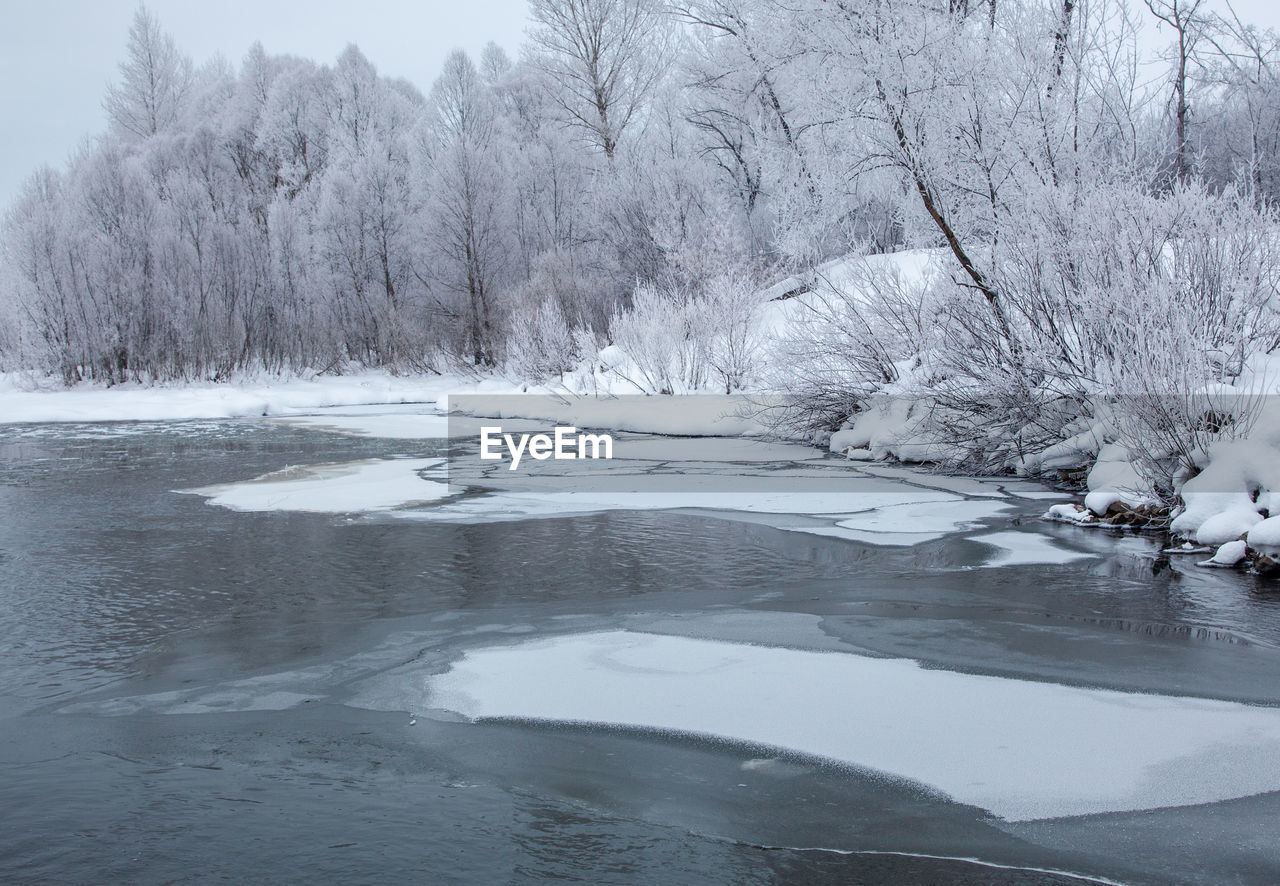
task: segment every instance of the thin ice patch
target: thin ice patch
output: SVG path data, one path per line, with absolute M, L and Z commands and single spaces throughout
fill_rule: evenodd
M 914 662 L 611 630 L 470 651 L 446 673 L 428 678 L 431 706 L 476 718 L 511 718 L 613 725 L 715 736 L 824 757 L 923 784 L 1012 821 L 1206 803 L 1280 790 L 1280 709 L 1213 700 L 1129 693 L 927 669 Z

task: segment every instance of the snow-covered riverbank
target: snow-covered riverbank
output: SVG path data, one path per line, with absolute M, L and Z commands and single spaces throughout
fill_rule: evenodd
M 288 379 L 245 379 L 232 383 L 161 387 L 84 385 L 69 390 L 14 375 L 0 377 L 0 423 L 171 421 L 265 416 L 300 425 L 367 435 L 409 439 L 442 438 L 450 434 L 445 416 L 451 398 L 473 413 L 507 419 L 522 418 L 575 423 L 579 426 L 658 434 L 729 436 L 768 434 L 768 423 L 743 411 L 744 398 L 702 394 L 695 397 L 568 396 L 565 383 L 531 388 L 505 378 L 456 375 L 397 376 L 371 370 L 351 375 Z M 1217 566 L 1255 565 L 1267 572 L 1280 550 L 1280 414 L 1264 408 L 1247 437 L 1219 443 L 1203 456 L 1203 469 L 1180 489 L 1183 505 L 1173 513 L 1172 531 L 1205 549 L 1205 560 Z M 1032 460 L 1037 469 L 1088 467 L 1088 492 L 1083 505 L 1053 505 L 1044 516 L 1085 526 L 1107 525 L 1107 517 L 1152 503 L 1150 487 L 1140 478 L 1123 447 L 1109 440 L 1101 424 Z M 922 430 L 904 400 L 883 402 L 832 437 L 830 448 L 866 465 L 867 460 L 927 458 L 933 444 L 921 443 Z M 866 527 L 838 523 L 805 531 L 863 537 Z M 326 495 L 321 510 L 364 510 L 364 506 L 349 506 Z M 282 492 L 275 482 L 254 486 L 273 495 Z M 594 503 L 588 511 L 618 506 L 612 501 Z M 560 501 L 549 512 L 562 512 L 568 504 Z
M 411 403 L 434 404 L 439 397 L 451 390 L 475 387 L 459 376 L 397 376 L 381 371 L 368 371 L 350 375 L 278 379 L 243 379 L 223 384 L 198 383 L 163 386 L 81 384 L 70 389 L 55 384 L 52 379 L 36 379 L 15 373 L 0 376 L 0 423 L 106 422 L 111 421 L 166 421 L 290 415 L 325 407 Z

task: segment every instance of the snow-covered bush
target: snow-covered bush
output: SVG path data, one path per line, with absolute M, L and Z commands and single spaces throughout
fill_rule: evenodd
M 783 345 L 779 372 L 790 378 L 801 418 L 812 426 L 860 410 L 846 439 L 858 447 L 903 458 L 926 453 L 972 470 L 1038 470 L 1087 466 L 1105 444 L 1117 444 L 1136 470 L 1144 495 L 1129 494 L 1128 502 L 1154 494 L 1172 502 L 1177 481 L 1194 471 L 1198 458 L 1216 442 L 1246 435 L 1264 401 L 1239 379 L 1250 357 L 1274 349 L 1280 337 L 1280 226 L 1269 212 L 1231 191 L 1215 194 L 1191 185 L 1161 196 L 1121 179 L 1069 203 L 1051 192 L 1020 207 L 1025 235 L 998 244 L 979 257 L 999 308 L 976 294 L 947 254 L 938 255 L 938 273 L 905 287 L 899 273 L 875 273 L 866 260 L 796 299 L 804 305 Z M 913 256 L 893 257 L 906 268 Z M 912 402 L 906 410 L 886 400 Z
M 768 386 L 786 395 L 787 408 L 778 415 L 780 427 L 803 435 L 822 434 L 835 428 L 852 413 L 861 410 L 876 392 L 910 395 L 903 389 L 904 362 L 911 374 L 920 369 L 930 341 L 936 339 L 939 310 L 930 287 L 935 255 L 928 251 L 879 257 L 849 259 L 816 276 L 808 291 L 784 302 L 787 317 L 777 343 Z
M 710 279 L 704 288 L 689 290 L 670 282 L 661 286 L 645 284 L 636 287 L 630 306 L 615 311 L 610 320 L 610 336 L 614 345 L 626 356 L 626 365 L 616 365 L 613 370 L 647 393 L 685 393 L 714 387 L 728 393 L 743 389 L 756 373 L 761 352 L 762 334 L 759 325 L 759 297 L 750 279 L 735 275 L 724 275 Z
M 540 381 L 554 375 L 561 375 L 573 366 L 580 355 L 577 350 L 575 336 L 555 299 L 547 295 L 536 301 L 529 300 L 519 301 L 509 317 L 510 327 L 506 342 L 508 366 L 521 378 L 536 381 Z
M 699 301 L 702 307 L 704 333 L 708 338 L 706 354 L 712 380 L 727 394 L 746 389 L 755 380 L 765 340 L 759 321 L 759 296 L 753 283 L 748 277 L 736 274 L 722 274 L 709 280 Z
M 699 318 L 690 301 L 677 288 L 642 285 L 635 289 L 630 307 L 617 310 L 610 319 L 610 334 L 614 344 L 626 354 L 633 368 L 633 374 L 627 378 L 644 392 L 671 394 L 701 387 L 706 364 L 698 352 L 698 344 L 692 334 Z

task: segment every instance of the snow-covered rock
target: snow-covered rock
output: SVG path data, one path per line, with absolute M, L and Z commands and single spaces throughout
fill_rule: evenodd
M 1248 545 L 1255 549 L 1269 553 L 1280 552 L 1280 516 L 1273 516 L 1254 524 L 1250 529 L 1247 536 Z
M 1125 503 L 1122 494 L 1109 488 L 1088 493 L 1085 497 L 1084 505 L 1087 510 L 1100 517 L 1106 516 L 1111 506 L 1117 503 Z
M 1090 492 L 1085 501 L 1086 508 L 1103 517 L 1111 505 L 1120 501 L 1131 507 L 1157 502 L 1150 484 L 1138 474 L 1130 453 L 1126 447 L 1117 443 L 1110 443 L 1102 446 L 1098 452 L 1097 459 L 1088 476 L 1087 483 Z
M 1241 538 L 1256 524 L 1264 518 L 1251 508 L 1234 507 L 1209 517 L 1201 524 L 1195 534 L 1196 542 L 1207 545 L 1221 545 Z
M 1210 448 L 1199 473 L 1183 485 L 1180 492 L 1185 508 L 1171 524 L 1172 531 L 1183 536 L 1199 538 L 1199 533 L 1206 521 L 1216 516 L 1230 513 L 1239 515 L 1237 537 L 1261 519 L 1259 512 L 1280 513 L 1280 410 L 1261 414 L 1247 438 L 1219 442 Z M 1214 528 L 1225 529 L 1226 517 Z
M 1049 447 L 1042 452 L 1028 454 L 1020 467 L 1020 472 L 1033 474 L 1060 469 L 1075 469 L 1092 463 L 1104 445 L 1106 426 L 1099 422 L 1092 425 L 1085 430 Z
M 1233 567 L 1239 564 L 1245 557 L 1247 553 L 1247 546 L 1244 541 L 1236 540 L 1220 545 L 1212 558 L 1200 565 L 1223 567 Z
M 928 408 L 924 408 L 915 397 L 904 395 L 901 389 L 910 384 L 909 376 L 922 370 L 910 361 L 904 361 L 896 367 L 899 375 L 898 388 L 881 393 L 874 397 L 864 410 L 851 417 L 845 428 L 832 436 L 832 451 L 869 450 L 873 461 L 892 457 L 907 463 L 948 462 L 955 458 L 957 450 L 943 442 Z
M 846 453 L 852 449 L 866 449 L 868 440 L 867 434 L 850 429 L 835 431 L 831 436 L 829 443 L 829 450 L 834 453 Z
M 1072 503 L 1052 505 L 1042 517 L 1044 519 L 1066 522 L 1082 525 L 1092 524 L 1098 522 L 1097 516 L 1087 508 L 1083 509 Z

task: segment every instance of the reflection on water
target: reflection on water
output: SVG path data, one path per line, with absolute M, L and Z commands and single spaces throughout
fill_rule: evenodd
M 440 441 L 362 439 L 255 421 L 0 428 L 0 849 L 0 877 L 42 880 L 253 878 L 270 869 L 284 878 L 521 882 L 541 876 L 599 882 L 1067 882 L 1027 868 L 1080 871 L 1129 881 L 1206 878 L 1209 870 L 1260 883 L 1280 877 L 1280 853 L 1255 822 L 1276 821 L 1276 803 L 1252 797 L 1257 816 L 1231 818 L 1232 805 L 1146 817 L 1142 827 L 1115 816 L 1110 831 L 1134 834 L 1126 848 L 1095 849 L 1084 824 L 1071 821 L 1011 828 L 912 787 L 806 761 L 743 769 L 760 751 L 689 739 L 513 724 L 465 725 L 346 705 L 380 673 L 442 669 L 465 648 L 505 636 L 648 624 L 713 626 L 734 639 L 819 644 L 911 657 L 947 667 L 1119 688 L 1280 703 L 1280 598 L 1257 581 L 1162 559 L 1155 543 L 1036 523 L 1034 530 L 1100 556 L 1067 566 L 978 569 L 991 549 L 957 537 L 901 548 L 879 548 L 700 513 L 617 512 L 516 522 L 458 524 L 372 517 L 230 512 L 173 490 L 235 481 L 296 465 L 442 453 Z M 159 693 L 209 698 L 209 687 L 303 673 L 306 700 L 289 710 L 164 715 L 137 708 L 103 717 L 107 702 Z M 974 535 L 1033 522 L 1044 501 L 1019 501 Z M 772 613 L 810 615 L 815 637 L 774 636 Z M 916 856 L 981 857 L 1017 871 Z M 807 848 L 906 852 L 894 856 L 798 851 Z M 1232 819 L 1239 839 L 1223 839 L 1211 822 Z M 1198 871 L 1188 859 L 1196 849 L 1217 863 Z

